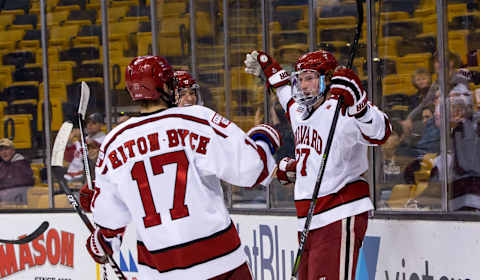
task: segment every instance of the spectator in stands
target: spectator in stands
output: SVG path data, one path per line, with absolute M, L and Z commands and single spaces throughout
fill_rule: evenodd
M 451 115 L 450 126 L 452 130 L 453 155 L 453 159 L 449 166 L 448 170 L 452 172 L 451 176 L 452 180 L 452 200 L 450 201 L 451 209 L 456 210 L 473 210 L 480 211 L 480 112 L 472 114 L 469 107 L 464 98 L 458 97 L 454 97 L 450 99 L 451 104 L 450 115 Z
M 34 185 L 33 171 L 32 170 L 29 161 L 25 159 L 23 155 L 16 153 L 13 142 L 8 139 L 4 138 L 0 140 L 0 202 L 1 203 L 8 203 L 26 205 L 27 203 L 27 190 Z
M 440 86 L 438 78 L 432 85 L 425 96 L 421 101 L 416 107 L 412 109 L 407 118 L 402 124 L 405 132 L 409 134 L 413 126 L 414 120 L 419 119 L 422 111 L 425 107 L 430 105 L 434 103 L 435 96 Z M 459 84 L 463 84 L 467 89 L 469 82 L 467 78 L 456 70 L 461 67 L 462 63 L 460 57 L 454 53 L 448 52 L 446 58 L 447 56 L 448 65 L 447 74 L 449 78 L 448 84 L 448 88 L 452 89 Z M 431 63 L 435 72 L 439 75 L 440 65 L 438 61 L 438 55 L 436 52 L 432 58 Z
M 425 107 L 422 112 L 422 121 L 424 125 L 431 119 L 432 119 L 434 110 L 431 105 L 427 107 Z
M 409 112 L 415 108 L 420 104 L 427 94 L 431 86 L 432 81 L 431 74 L 424 68 L 418 68 L 412 76 L 412 82 L 413 86 L 417 89 L 417 92 L 413 95 L 409 97 L 409 102 L 408 106 Z
M 88 158 L 90 162 L 90 167 L 93 167 L 97 158 L 100 146 L 103 141 L 105 134 L 102 130 L 104 123 L 104 116 L 100 113 L 93 113 L 87 117 L 86 122 L 86 127 L 87 135 L 85 140 L 87 145 L 88 153 Z M 67 172 L 64 177 L 68 181 L 81 181 L 83 177 L 84 169 L 81 145 L 79 136 L 72 135 L 75 132 L 72 132 L 71 136 L 75 140 L 72 144 L 75 148 L 74 155 L 72 161 L 69 165 Z

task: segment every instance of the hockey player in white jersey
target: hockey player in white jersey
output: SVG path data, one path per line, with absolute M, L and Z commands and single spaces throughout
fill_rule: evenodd
M 236 125 L 210 109 L 201 106 L 175 107 L 173 87 L 173 71 L 164 58 L 156 56 L 136 57 L 126 68 L 126 85 L 132 99 L 141 105 L 141 116 L 133 117 L 114 128 L 105 138 L 96 166 L 96 190 L 91 203 L 94 221 L 99 228 L 87 240 L 87 249 L 95 260 L 100 263 L 105 262 L 105 255 L 119 247 L 125 227 L 132 221 L 136 226 L 139 275 L 141 280 L 180 279 L 248 280 L 252 278 L 238 234 L 225 206 L 220 179 L 233 184 L 246 187 L 269 183 L 276 163 L 272 155 L 280 144 L 279 134 L 268 125 L 255 126 L 246 134 Z
M 352 70 L 339 66 L 331 53 L 320 50 L 303 55 L 296 61 L 294 73 L 290 75 L 269 55 L 260 51 L 254 51 L 246 56 L 246 72 L 257 76 L 265 75 L 269 85 L 275 89 L 279 100 L 289 119 L 295 138 L 295 149 L 296 159 L 285 158 L 280 161 L 277 176 L 284 184 L 296 179 L 294 194 L 297 213 L 299 233 L 303 230 L 325 147 L 339 96 L 343 96 L 345 101 L 336 128 L 324 175 L 321 184 L 298 274 L 300 280 L 324 279 L 333 280 L 354 279 L 358 253 L 364 237 L 367 225 L 367 211 L 374 209 L 369 196 L 369 184 L 361 177 L 368 170 L 367 146 L 384 143 L 390 134 L 390 124 L 386 115 L 370 103 L 358 77 Z
M 174 81 L 175 101 L 178 107 L 185 107 L 193 105 L 203 105 L 201 100 L 200 91 L 200 87 L 194 78 L 186 71 L 180 70 L 174 71 Z

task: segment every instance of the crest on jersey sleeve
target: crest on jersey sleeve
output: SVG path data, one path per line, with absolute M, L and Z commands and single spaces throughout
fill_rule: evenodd
M 215 113 L 211 120 L 211 122 L 223 128 L 229 127 L 227 126 L 230 125 L 231 121 L 230 121 L 224 117 L 217 113 Z

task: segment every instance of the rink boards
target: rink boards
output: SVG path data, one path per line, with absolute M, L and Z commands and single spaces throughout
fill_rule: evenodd
M 478 261 L 480 257 L 480 223 L 470 222 L 439 221 L 387 220 L 374 219 L 369 221 L 369 226 L 357 270 L 357 279 L 408 280 L 467 280 L 480 279 L 480 269 Z M 102 269 L 91 260 L 84 246 L 88 232 L 75 213 L 66 214 L 0 214 L 0 239 L 13 239 L 33 231 L 43 221 L 50 221 L 50 228 L 36 240 L 24 245 L 10 245 L 0 244 L 0 279 L 64 280 L 71 279 L 101 279 Z M 237 226 L 252 272 L 257 280 L 289 279 L 292 263 L 297 249 L 295 217 L 291 217 L 247 215 L 231 215 Z M 135 230 L 127 230 L 121 252 L 114 257 L 128 279 L 139 279 L 137 274 Z M 110 273 L 108 279 L 116 279 Z

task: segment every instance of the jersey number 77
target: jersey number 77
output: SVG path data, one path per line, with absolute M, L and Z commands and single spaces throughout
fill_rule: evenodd
M 185 200 L 187 180 L 187 176 L 189 164 L 188 158 L 183 150 L 164 154 L 151 157 L 150 161 L 154 175 L 164 174 L 163 166 L 170 164 L 177 164 L 176 176 L 173 201 L 173 206 L 170 210 L 171 219 L 174 220 L 189 216 L 189 211 L 187 205 L 185 205 Z M 146 171 L 144 161 L 138 161 L 133 166 L 131 170 L 132 179 L 136 181 L 140 194 L 144 210 L 146 215 L 143 219 L 145 228 L 147 228 L 161 224 L 161 218 L 154 205 L 151 188 Z

